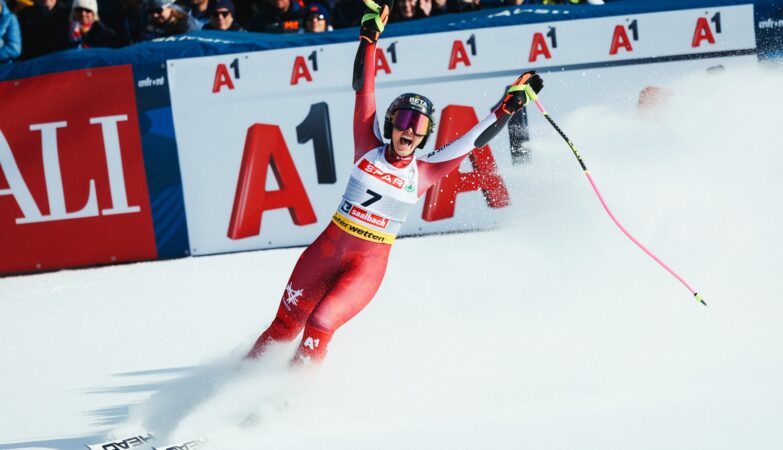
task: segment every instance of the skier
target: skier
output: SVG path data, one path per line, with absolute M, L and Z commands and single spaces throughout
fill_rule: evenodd
M 333 333 L 365 307 L 377 292 L 384 275 L 391 247 L 402 224 L 421 196 L 438 180 L 456 168 L 473 149 L 485 146 L 529 100 L 525 87 L 537 93 L 543 88 L 543 80 L 534 72 L 526 72 L 515 81 L 498 107 L 462 137 L 420 158 L 413 155 L 416 148 L 423 148 L 433 130 L 434 109 L 431 101 L 422 95 L 407 93 L 396 98 L 387 109 L 384 119 L 383 137 L 391 141 L 386 145 L 377 132 L 374 86 L 376 43 L 386 23 L 393 0 L 379 4 L 371 0 L 364 0 L 365 10 L 360 31 L 360 43 L 355 62 L 353 86 L 356 91 L 354 118 L 354 164 L 345 194 L 330 223 L 321 234 L 301 255 L 286 286 L 277 314 L 270 326 L 261 334 L 246 357 L 253 359 L 261 356 L 271 343 L 293 341 L 304 328 L 303 337 L 291 362 L 292 367 L 319 364 L 323 359 Z

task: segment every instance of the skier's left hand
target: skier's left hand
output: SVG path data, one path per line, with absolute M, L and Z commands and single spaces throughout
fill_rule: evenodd
M 509 88 L 505 97 L 502 102 L 501 107 L 506 114 L 512 114 L 516 112 L 526 105 L 531 100 L 543 89 L 543 79 L 534 71 L 529 71 L 522 74 Z M 533 96 L 531 97 L 529 90 L 533 90 Z
M 389 17 L 394 0 L 362 0 L 364 4 L 364 11 L 361 21 L 360 38 L 372 43 L 377 42 L 384 29 Z

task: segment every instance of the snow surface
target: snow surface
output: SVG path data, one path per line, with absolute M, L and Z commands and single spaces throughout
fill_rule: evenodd
M 282 367 L 291 350 L 283 347 L 262 363 L 239 368 L 238 360 L 273 317 L 285 282 L 301 249 L 276 250 L 68 271 L 0 279 L 0 449 L 76 449 L 131 430 L 148 429 L 174 441 L 234 423 L 250 411 L 262 411 L 263 423 L 246 431 L 230 430 L 217 437 L 217 448 L 320 449 L 778 449 L 783 441 L 783 350 L 781 286 L 783 155 L 780 141 L 783 73 L 753 68 L 687 75 L 669 86 L 669 102 L 653 113 L 639 114 L 598 104 L 555 117 L 574 141 L 615 213 L 631 232 L 680 273 L 706 298 L 708 309 L 620 233 L 605 214 L 567 147 L 551 129 L 538 129 L 532 162 L 505 174 L 514 202 L 502 227 L 493 231 L 403 239 L 395 244 L 385 283 L 370 306 L 335 335 L 325 365 L 315 377 L 289 375 Z

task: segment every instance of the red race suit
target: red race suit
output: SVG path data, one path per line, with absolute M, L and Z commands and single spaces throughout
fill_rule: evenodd
M 381 139 L 377 120 L 374 88 L 376 44 L 363 42 L 356 58 L 364 58 L 364 79 L 356 93 L 354 117 L 354 162 L 347 188 L 330 224 L 300 257 L 288 281 L 275 318 L 270 326 L 262 333 L 248 354 L 249 358 L 259 357 L 270 343 L 292 341 L 304 330 L 301 342 L 292 361 L 295 366 L 322 362 L 334 332 L 363 309 L 373 298 L 383 279 L 391 246 L 402 224 L 421 196 L 438 180 L 459 166 L 462 160 L 476 147 L 481 147 L 505 125 L 510 116 L 498 108 L 460 138 L 420 158 L 410 157 L 400 160 Z

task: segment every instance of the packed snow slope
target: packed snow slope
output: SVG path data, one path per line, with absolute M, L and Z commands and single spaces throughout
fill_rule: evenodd
M 236 422 L 249 412 L 262 410 L 263 422 L 252 429 L 223 433 L 217 448 L 300 449 L 697 449 L 776 449 L 783 440 L 783 293 L 780 256 L 783 252 L 783 150 L 780 138 L 783 97 L 783 73 L 753 68 L 691 74 L 668 85 L 668 102 L 644 115 L 601 105 L 552 113 L 577 146 L 613 210 L 630 231 L 681 274 L 703 295 L 709 306 L 699 305 L 686 289 L 623 236 L 606 216 L 570 151 L 552 129 L 537 126 L 532 161 L 505 173 L 514 204 L 502 226 L 492 231 L 402 239 L 394 247 L 386 280 L 371 305 L 336 334 L 322 370 L 314 378 L 289 375 L 284 367 L 291 348 L 279 348 L 264 362 L 242 366 L 237 362 L 274 315 L 285 282 L 301 248 L 137 264 L 0 279 L 0 448 L 76 449 L 103 440 L 107 434 L 147 428 L 174 442 Z

